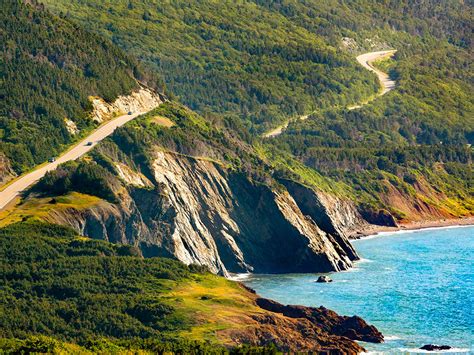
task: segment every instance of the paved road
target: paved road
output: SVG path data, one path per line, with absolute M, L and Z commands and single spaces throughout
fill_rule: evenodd
M 58 165 L 68 161 L 74 160 L 80 157 L 92 149 L 97 143 L 113 133 L 116 128 L 123 125 L 133 119 L 144 113 L 142 112 L 138 112 L 131 115 L 126 115 L 120 116 L 104 124 L 94 131 L 87 137 L 59 157 L 53 162 L 43 166 L 19 178 L 9 185 L 2 191 L 0 191 L 0 211 L 22 192 L 45 175 L 49 171 L 56 169 Z M 87 145 L 88 142 L 92 142 L 92 145 Z
M 396 82 L 390 79 L 388 74 L 379 70 L 372 65 L 373 62 L 379 59 L 392 56 L 397 50 L 387 50 L 385 51 L 370 52 L 360 55 L 356 58 L 359 63 L 365 68 L 373 72 L 377 75 L 382 87 L 382 91 L 381 91 L 374 97 L 370 100 L 361 104 L 349 107 L 350 111 L 351 110 L 362 107 L 372 101 L 376 98 L 385 94 L 392 90 L 396 86 Z
M 390 79 L 388 74 L 381 71 L 375 68 L 372 64 L 374 61 L 385 57 L 389 57 L 395 54 L 396 50 L 385 50 L 387 51 L 382 51 L 366 53 L 361 55 L 356 58 L 359 63 L 365 68 L 375 73 L 378 77 L 380 82 L 383 89 L 378 96 L 382 96 L 391 90 L 396 87 L 396 82 Z
M 396 86 L 396 82 L 390 79 L 387 73 L 381 71 L 372 66 L 372 63 L 376 60 L 385 57 L 389 57 L 393 55 L 397 50 L 387 50 L 383 51 L 371 52 L 360 55 L 356 58 L 359 63 L 365 68 L 375 73 L 378 77 L 382 87 L 382 91 L 380 92 L 372 99 L 360 104 L 348 107 L 349 110 L 351 110 L 362 107 L 377 97 L 381 96 L 385 94 L 391 90 Z M 288 121 L 283 124 L 263 134 L 263 138 L 269 138 L 277 136 L 281 134 L 288 126 L 290 121 Z M 304 115 L 296 119 L 299 120 L 304 120 L 310 116 L 308 115 Z

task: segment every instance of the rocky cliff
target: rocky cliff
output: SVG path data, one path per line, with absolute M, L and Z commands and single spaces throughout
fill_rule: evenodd
M 51 220 L 72 226 L 81 234 L 114 242 L 134 244 L 140 247 L 145 256 L 170 255 L 188 264 L 194 263 L 206 265 L 215 273 L 226 274 L 230 272 L 259 272 L 263 273 L 337 271 L 349 268 L 357 255 L 338 225 L 331 230 L 324 222 L 320 226 L 314 218 L 333 220 L 336 224 L 336 218 L 321 210 L 319 215 L 311 215 L 310 202 L 305 202 L 295 193 L 296 198 L 283 186 L 276 188 L 253 182 L 244 174 L 233 172 L 215 162 L 157 150 L 152 163 L 153 183 L 142 174 L 117 162 L 124 187 L 119 193 L 120 202 L 116 204 L 105 202 L 83 211 L 64 210 L 55 212 L 50 215 Z
M 4 155 L 0 152 L 0 185 L 1 187 L 4 183 L 5 184 L 16 176 L 16 175 L 11 166 L 9 159 Z
M 92 119 L 100 123 L 110 118 L 114 115 L 121 114 L 125 114 L 129 112 L 146 112 L 151 110 L 161 104 L 164 100 L 163 96 L 150 89 L 141 86 L 140 89 L 125 96 L 120 96 L 112 103 L 105 102 L 102 98 L 94 97 L 90 98 L 93 106 L 93 110 L 91 114 Z
M 284 305 L 274 301 L 260 297 L 255 294 L 251 297 L 258 308 L 258 313 L 250 315 L 245 321 L 246 327 L 236 327 L 219 332 L 220 336 L 232 345 L 249 344 L 257 346 L 263 346 L 274 343 L 278 350 L 287 353 L 349 354 L 358 354 L 364 352 L 364 348 L 354 341 L 362 341 L 376 343 L 383 342 L 384 337 L 374 326 L 367 324 L 364 320 L 357 316 L 348 317 L 339 315 L 333 311 L 322 307 L 317 308 L 292 305 Z
M 98 145 L 89 157 L 56 171 L 45 177 L 45 183 L 41 183 L 43 194 L 52 197 L 52 191 L 62 194 L 70 190 L 101 197 L 85 207 L 68 206 L 63 204 L 49 204 L 44 218 L 51 222 L 70 225 L 80 234 L 117 243 L 131 244 L 140 248 L 144 256 L 171 256 L 185 263 L 206 265 L 212 272 L 225 275 L 244 272 L 266 273 L 313 272 L 338 271 L 348 269 L 358 257 L 347 238 L 348 233 L 357 225 L 365 223 L 351 202 L 297 182 L 283 179 L 254 149 L 231 132 L 217 128 L 191 111 L 169 101 L 143 117 L 135 120 Z M 149 97 L 144 88 L 141 97 Z

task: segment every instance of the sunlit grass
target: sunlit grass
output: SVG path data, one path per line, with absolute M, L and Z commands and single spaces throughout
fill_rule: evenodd
M 29 221 L 47 221 L 51 219 L 51 213 L 65 210 L 71 208 L 78 210 L 83 210 L 91 207 L 103 201 L 99 198 L 94 196 L 74 192 L 72 192 L 66 195 L 54 197 L 28 198 L 24 201 L 21 201 L 16 205 L 6 209 L 0 212 L 0 228 L 16 222 L 28 220 Z

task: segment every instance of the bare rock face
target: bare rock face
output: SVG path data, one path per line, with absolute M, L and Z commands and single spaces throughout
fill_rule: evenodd
M 195 263 L 208 266 L 212 272 L 225 275 L 229 272 L 283 273 L 290 272 L 323 272 L 344 270 L 350 267 L 357 256 L 343 234 L 337 234 L 321 228 L 303 204 L 282 186 L 274 187 L 252 182 L 246 175 L 230 171 L 216 163 L 203 159 L 198 159 L 172 153 L 156 152 L 151 165 L 153 185 L 141 175 L 121 166 L 120 174 L 126 187 L 119 192 L 120 203 L 115 205 L 105 202 L 98 206 L 76 213 L 60 212 L 54 217 L 57 221 L 71 225 L 79 232 L 90 237 L 139 246 L 145 256 L 172 256 L 187 264 Z
M 137 91 L 125 96 L 120 96 L 112 103 L 106 103 L 103 99 L 95 97 L 91 98 L 91 101 L 93 106 L 92 119 L 100 123 L 110 118 L 115 114 L 125 114 L 129 112 L 146 112 L 158 106 L 165 100 L 162 95 L 159 94 L 150 89 L 142 87 Z
M 355 341 L 360 340 L 378 343 L 383 342 L 383 335 L 373 326 L 368 324 L 358 316 L 349 317 L 341 316 L 334 312 L 323 307 L 316 308 L 301 306 L 283 305 L 277 302 L 254 295 L 254 302 L 261 311 L 252 315 L 250 319 L 245 320 L 246 326 L 224 331 L 217 334 L 231 340 L 233 345 L 246 344 L 261 346 L 272 344 L 276 346 L 278 350 L 287 353 L 349 354 L 360 354 L 366 350 Z
M 15 177 L 16 175 L 11 166 L 9 159 L 4 155 L 0 153 L 0 186 L 6 183 Z
M 419 348 L 422 350 L 431 351 L 440 351 L 447 350 L 451 349 L 451 347 L 447 345 L 439 345 L 427 344 Z
M 316 281 L 318 283 L 329 283 L 334 281 L 329 277 L 325 275 L 321 275 L 321 277 L 320 275 Z
M 318 325 L 318 327 L 327 333 L 346 337 L 352 340 L 357 340 L 369 342 L 379 343 L 383 342 L 384 338 L 381 332 L 377 330 L 374 326 L 368 324 L 361 318 L 357 316 L 348 317 L 346 316 L 340 316 L 335 312 L 324 307 L 315 308 L 311 307 L 287 305 L 286 306 L 271 300 L 263 298 L 257 298 L 256 302 L 259 307 L 272 312 L 280 313 L 287 317 L 294 318 L 301 318 L 309 320 L 312 323 Z
M 282 182 L 298 202 L 305 214 L 310 215 L 321 228 L 325 231 L 332 234 L 347 235 L 358 229 L 362 229 L 368 225 L 367 221 L 361 216 L 353 202 L 353 201 L 332 195 L 321 191 L 317 191 L 298 183 L 286 180 Z

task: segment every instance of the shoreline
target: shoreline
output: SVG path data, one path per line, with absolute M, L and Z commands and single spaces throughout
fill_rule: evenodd
M 364 238 L 378 235 L 381 233 L 387 233 L 403 231 L 412 231 L 435 228 L 441 228 L 463 226 L 469 226 L 474 225 L 474 216 L 469 216 L 471 217 L 449 219 L 433 220 L 428 220 L 404 223 L 402 223 L 395 227 L 374 225 L 369 225 L 366 227 L 355 231 L 349 234 L 349 239 L 352 240 L 364 239 Z
M 376 237 L 381 237 L 387 233 L 394 233 L 407 231 L 417 231 L 433 229 L 439 229 L 474 226 L 474 216 L 451 219 L 433 220 L 429 220 L 405 223 L 401 224 L 396 227 L 369 225 L 365 228 L 355 231 L 348 236 L 349 241 L 353 241 L 369 239 Z M 244 283 L 248 279 L 255 274 L 248 272 L 246 273 L 232 273 L 226 278 L 232 281 Z M 355 261 L 360 263 L 363 259 Z M 349 270 L 354 269 L 352 268 L 348 269 Z

